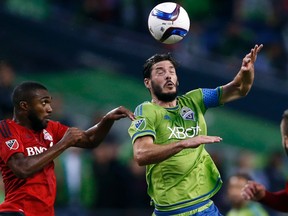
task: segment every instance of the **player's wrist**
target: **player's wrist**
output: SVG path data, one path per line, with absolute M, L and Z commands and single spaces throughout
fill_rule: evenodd
M 181 150 L 187 148 L 187 146 L 185 146 L 185 142 L 179 141 L 175 143 L 177 148 L 179 148 Z

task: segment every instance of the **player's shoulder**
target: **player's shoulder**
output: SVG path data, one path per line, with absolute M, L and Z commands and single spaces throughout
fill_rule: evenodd
M 196 88 L 198 89 L 194 89 L 189 91 L 184 94 L 179 96 L 178 98 L 185 98 L 190 97 L 201 96 L 203 91 L 203 89 L 201 88 Z
M 186 94 L 201 94 L 203 90 L 203 88 L 195 88 L 197 89 L 193 89 L 187 92 Z
M 10 137 L 12 133 L 11 130 L 11 128 L 12 120 L 8 119 L 4 119 L 6 120 L 1 120 L 0 123 L 0 133 L 1 137 L 6 138 Z
M 155 109 L 155 105 L 152 103 L 148 101 L 146 101 L 138 105 L 135 109 L 134 114 L 138 116 L 143 114 L 143 112 L 150 111 L 148 110 L 152 111 L 150 110 Z

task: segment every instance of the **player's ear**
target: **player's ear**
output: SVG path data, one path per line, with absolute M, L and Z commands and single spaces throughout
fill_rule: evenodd
M 144 85 L 147 86 L 145 87 L 149 89 L 150 87 L 150 79 L 146 78 L 144 80 Z
M 28 103 L 25 101 L 20 101 L 19 105 L 21 109 L 26 110 L 28 109 Z

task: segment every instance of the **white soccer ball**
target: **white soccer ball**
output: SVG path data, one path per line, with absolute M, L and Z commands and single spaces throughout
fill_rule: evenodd
M 184 8 L 178 4 L 173 2 L 165 2 L 157 5 L 152 9 L 149 15 L 148 20 L 148 27 L 151 34 L 156 40 L 161 42 L 165 44 L 173 44 L 178 42 L 184 38 L 187 34 L 189 30 L 190 26 L 190 20 L 188 14 Z

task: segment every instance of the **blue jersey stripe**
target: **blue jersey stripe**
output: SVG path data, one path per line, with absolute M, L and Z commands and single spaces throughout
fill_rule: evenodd
M 196 200 L 198 200 L 206 196 L 207 196 L 215 191 L 218 187 L 221 182 L 222 181 L 220 177 L 219 177 L 216 183 L 216 184 L 213 189 L 209 192 L 198 197 L 191 200 L 186 201 L 170 205 L 159 205 L 155 203 L 155 207 L 157 208 L 161 207 L 159 208 L 164 208 L 177 206 L 183 204 L 195 201 Z
M 203 88 L 202 90 L 203 94 L 203 101 L 206 109 L 219 106 L 219 99 L 221 94 L 221 90 L 220 87 L 218 87 L 214 89 Z

